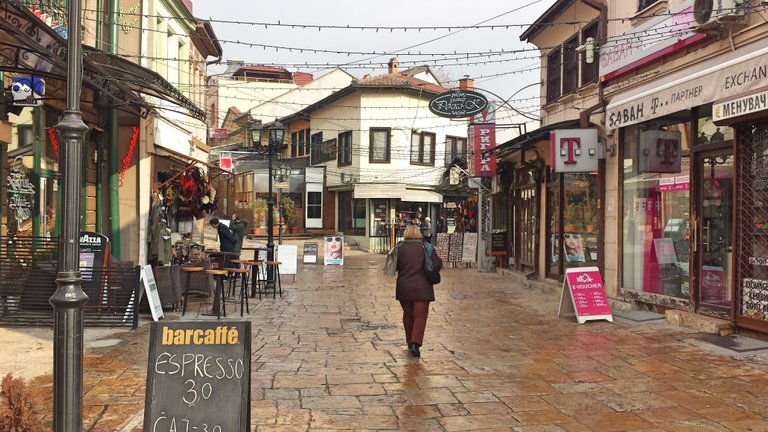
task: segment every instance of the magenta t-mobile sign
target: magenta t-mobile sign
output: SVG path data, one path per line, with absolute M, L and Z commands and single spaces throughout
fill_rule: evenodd
M 550 137 L 550 141 L 552 160 L 551 164 L 554 171 L 559 173 L 578 172 L 590 172 L 597 171 L 600 145 L 596 129 L 562 129 L 551 132 Z

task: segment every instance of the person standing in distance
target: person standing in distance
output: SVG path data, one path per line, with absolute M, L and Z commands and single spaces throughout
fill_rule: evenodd
M 231 219 L 230 228 L 234 236 L 236 243 L 234 247 L 233 252 L 240 254 L 243 245 L 243 241 L 245 237 L 245 233 L 247 225 L 247 222 L 240 219 L 237 213 L 233 214 Z
M 397 245 L 395 251 L 397 275 L 396 288 L 396 299 L 400 302 L 403 312 L 403 322 L 406 339 L 410 353 L 419 358 L 428 316 L 430 302 L 435 300 L 433 285 L 427 279 L 425 273 L 425 245 L 421 231 L 418 225 L 408 225 L 404 234 L 404 240 Z M 433 247 L 431 255 L 434 269 L 439 271 L 442 266 L 442 261 Z

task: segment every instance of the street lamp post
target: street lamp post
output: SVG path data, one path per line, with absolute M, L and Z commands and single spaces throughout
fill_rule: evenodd
M 285 132 L 285 126 L 276 119 L 273 125 L 269 129 L 268 160 L 268 195 L 269 193 L 267 226 L 268 236 L 267 245 L 268 261 L 274 261 L 274 241 L 273 234 L 274 220 L 273 216 L 274 206 L 272 169 L 272 165 L 274 150 L 275 146 L 282 146 Z M 268 266 L 267 284 L 270 288 L 274 288 L 274 272 L 272 266 Z
M 278 244 L 282 245 L 283 216 L 282 203 L 282 185 L 279 183 L 287 182 L 290 171 L 290 167 L 283 161 L 280 165 L 277 171 L 274 176 L 274 181 L 279 184 L 278 187 L 278 210 L 279 220 L 278 224 L 279 228 L 278 233 Z
M 68 13 L 69 33 L 67 45 L 67 80 L 66 107 L 61 121 L 56 127 L 63 140 L 63 153 L 61 161 L 62 179 L 62 229 L 59 241 L 59 258 L 56 290 L 49 300 L 54 309 L 54 368 L 53 425 L 56 432 L 77 431 L 82 430 L 83 350 L 83 308 L 88 299 L 82 288 L 79 266 L 79 216 L 81 201 L 81 159 L 84 136 L 88 129 L 81 118 L 80 101 L 82 85 L 81 6 L 81 0 L 70 0 Z

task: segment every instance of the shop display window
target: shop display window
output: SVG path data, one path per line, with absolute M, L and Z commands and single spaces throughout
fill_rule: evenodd
M 371 211 L 373 216 L 371 226 L 371 236 L 377 236 L 384 237 L 388 235 L 389 228 L 388 211 L 388 200 L 371 200 Z
M 633 126 L 623 129 L 623 223 L 622 228 L 623 248 L 622 252 L 623 272 L 622 284 L 625 289 L 680 298 L 689 298 L 689 283 L 690 228 L 689 217 L 691 195 L 690 188 L 690 145 L 685 132 L 690 129 L 688 123 L 665 126 L 665 131 L 680 131 L 680 172 L 651 172 L 642 168 L 642 158 L 649 155 L 641 150 L 641 133 L 649 129 L 643 125 Z

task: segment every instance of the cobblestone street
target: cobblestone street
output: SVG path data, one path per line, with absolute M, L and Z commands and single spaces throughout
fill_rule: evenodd
M 768 431 L 768 357 L 765 350 L 742 355 L 698 340 L 702 334 L 668 324 L 663 320 L 636 322 L 619 319 L 615 323 L 591 322 L 579 326 L 574 319 L 556 317 L 559 292 L 522 288 L 515 278 L 463 268 L 445 268 L 442 283 L 436 287 L 437 302 L 432 303 L 421 359 L 409 356 L 402 332 L 400 306 L 394 299 L 394 284 L 381 274 L 385 256 L 349 251 L 344 267 L 300 264 L 296 280 L 284 275 L 283 298 L 254 300 L 249 318 L 253 322 L 251 419 L 254 432 L 355 430 L 360 431 L 570 431 Z M 141 431 L 149 329 L 146 314 L 139 329 L 104 335 L 86 330 L 84 421 L 87 431 Z M 32 380 L 33 391 L 48 395 L 45 403 L 50 403 L 51 375 L 42 375 Z M 0 358 L 14 356 L 14 346 L 3 345 Z M 179 314 L 170 311 L 165 319 L 180 320 Z M 197 319 L 193 312 L 183 319 Z

